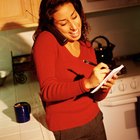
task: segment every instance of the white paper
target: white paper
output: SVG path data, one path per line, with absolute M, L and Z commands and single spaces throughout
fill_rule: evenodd
M 120 65 L 120 66 L 112 70 L 105 78 L 99 85 L 100 86 L 98 86 L 94 89 L 90 92 L 92 93 L 95 93 L 105 82 L 106 84 L 106 81 L 110 79 L 121 70 L 124 66 L 125 65 Z

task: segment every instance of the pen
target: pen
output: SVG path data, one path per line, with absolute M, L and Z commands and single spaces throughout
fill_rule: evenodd
M 87 60 L 83 60 L 84 63 L 89 64 L 95 66 L 96 66 L 98 65 L 94 63 Z

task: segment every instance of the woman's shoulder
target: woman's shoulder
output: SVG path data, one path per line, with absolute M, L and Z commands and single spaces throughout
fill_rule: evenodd
M 85 47 L 90 48 L 92 47 L 91 43 L 88 39 L 87 41 L 83 42 L 85 41 L 80 41 L 80 44 Z
M 39 50 L 37 49 L 41 50 L 46 49 L 44 50 L 48 49 L 47 50 L 53 49 L 58 47 L 56 46 L 59 46 L 59 44 L 55 37 L 52 33 L 47 31 L 44 31 L 40 33 L 36 39 L 33 46 L 34 49 L 35 50 Z
M 39 44 L 44 46 L 45 45 L 46 45 L 49 46 L 47 45 L 51 46 L 49 45 L 54 46 L 58 45 L 58 42 L 55 37 L 51 32 L 47 31 L 42 31 L 44 32 L 41 32 L 38 36 L 35 41 L 35 44 Z
M 41 39 L 50 40 L 51 39 L 56 40 L 55 36 L 50 32 L 48 31 L 42 31 L 39 35 L 37 39 Z

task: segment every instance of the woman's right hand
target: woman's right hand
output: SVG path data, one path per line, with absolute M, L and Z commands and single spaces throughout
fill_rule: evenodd
M 98 86 L 110 71 L 109 67 L 104 63 L 100 62 L 102 63 L 100 63 L 96 66 L 93 68 L 93 71 L 91 75 L 88 79 L 85 79 L 84 84 L 85 82 L 85 87 L 88 89 L 94 88 Z

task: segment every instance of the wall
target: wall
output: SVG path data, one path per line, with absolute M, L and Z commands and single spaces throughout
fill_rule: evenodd
M 127 8 L 112 10 L 107 11 L 97 12 L 86 14 L 87 18 L 88 21 L 91 27 L 91 32 L 90 30 L 89 38 L 90 40 L 99 35 L 103 35 L 107 37 L 112 43 L 116 45 L 116 46 L 113 52 L 114 54 L 114 56 L 119 56 L 131 54 L 140 52 L 140 6 L 131 7 Z
M 140 45 L 139 47 L 140 41 L 140 7 L 133 7 L 129 8 L 126 8 L 114 10 L 90 13 L 86 14 L 88 22 L 89 22 L 91 26 L 91 30 L 89 36 L 90 41 L 93 38 L 98 35 L 103 35 L 107 37 L 112 43 L 116 45 L 115 49 L 113 50 L 114 54 L 114 56 L 118 56 L 123 55 L 136 53 L 140 52 Z M 14 55 L 18 55 L 23 54 L 30 53 L 33 43 L 32 36 L 34 32 L 35 28 L 25 28 L 21 27 L 21 29 L 2 31 L 0 31 L 0 70 L 5 69 L 7 69 L 12 70 L 11 59 L 11 50 L 13 54 Z
M 14 55 L 27 54 L 31 52 L 31 50 L 33 43 L 32 35 L 33 35 L 35 29 L 33 28 L 19 28 L 21 29 L 11 30 L 1 31 L 0 34 L 0 70 L 6 70 L 4 69 L 11 71 L 12 71 L 12 66 L 11 51 L 13 56 Z

